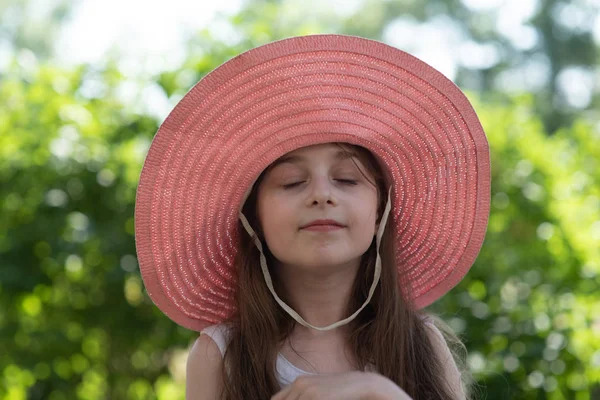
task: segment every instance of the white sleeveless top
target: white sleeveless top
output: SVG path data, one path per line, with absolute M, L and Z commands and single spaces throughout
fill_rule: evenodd
M 276 370 L 275 372 L 276 378 L 281 388 L 282 388 L 294 382 L 296 378 L 302 375 L 316 375 L 315 373 L 309 372 L 298 368 L 289 361 L 280 353 L 278 353 L 276 361 Z M 228 336 L 228 330 L 225 324 L 211 325 L 200 332 L 205 334 L 211 338 L 217 345 L 223 357 L 227 345 L 229 341 Z M 426 317 L 425 323 L 434 326 L 432 320 Z
M 302 375 L 315 375 L 315 373 L 302 370 L 287 360 L 281 353 L 277 353 L 277 360 L 275 366 L 275 375 L 279 384 L 282 388 L 288 385 L 296 380 L 296 378 Z M 218 325 L 213 325 L 203 329 L 202 332 L 211 338 L 216 344 L 221 352 L 221 356 L 225 354 L 225 350 L 229 341 L 228 336 L 227 328 L 223 323 Z
M 315 373 L 305 371 L 295 366 L 280 353 L 278 353 L 276 363 L 276 377 L 281 388 L 286 386 L 293 382 L 298 377 L 302 375 L 315 375 Z M 222 355 L 224 355 L 226 347 L 228 343 L 228 334 L 227 327 L 223 324 L 210 326 L 202 330 L 201 333 L 205 334 L 210 337 L 217 345 Z

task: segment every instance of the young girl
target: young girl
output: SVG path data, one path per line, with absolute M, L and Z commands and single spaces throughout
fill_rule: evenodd
M 287 39 L 255 48 L 223 64 L 200 81 L 173 110 L 156 135 L 143 168 L 136 203 L 136 242 L 142 275 L 150 297 L 173 321 L 202 333 L 191 349 L 188 360 L 186 398 L 194 399 L 465 399 L 466 387 L 442 332 L 457 340 L 440 320 L 422 310 L 457 284 L 471 266 L 482 244 L 489 210 L 489 154 L 485 137 L 474 111 L 460 90 L 434 69 L 400 50 L 363 38 L 338 35 L 315 35 Z

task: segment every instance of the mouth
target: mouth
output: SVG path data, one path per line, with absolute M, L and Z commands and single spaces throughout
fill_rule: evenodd
M 321 232 L 326 232 L 340 230 L 344 228 L 343 226 L 337 225 L 311 225 L 301 229 L 303 230 Z
M 346 226 L 342 224 L 333 219 L 314 219 L 316 220 L 310 222 L 307 224 L 300 227 L 300 229 L 307 229 L 322 226 L 334 227 L 343 228 Z
M 315 220 L 299 228 L 303 230 L 318 231 L 332 231 L 342 229 L 346 226 L 334 220 Z

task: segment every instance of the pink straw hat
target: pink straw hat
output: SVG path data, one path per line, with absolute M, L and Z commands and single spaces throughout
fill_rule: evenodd
M 391 205 L 390 221 L 395 227 L 397 265 L 404 284 L 408 284 L 415 307 L 424 308 L 446 293 L 462 279 L 472 265 L 481 247 L 487 226 L 490 198 L 490 164 L 488 144 L 480 122 L 466 97 L 453 83 L 436 70 L 413 56 L 380 42 L 352 36 L 326 34 L 296 37 L 270 43 L 245 52 L 223 64 L 207 75 L 187 93 L 162 124 L 153 141 L 143 167 L 137 192 L 135 215 L 136 246 L 142 277 L 150 297 L 165 314 L 180 325 L 198 331 L 209 325 L 222 322 L 235 312 L 234 293 L 236 286 L 233 271 L 240 229 L 240 211 L 249 190 L 262 171 L 275 160 L 293 150 L 310 145 L 331 142 L 343 142 L 365 147 L 376 156 L 391 178 Z

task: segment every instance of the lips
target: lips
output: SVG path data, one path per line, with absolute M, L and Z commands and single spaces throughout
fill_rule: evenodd
M 311 227 L 326 226 L 344 227 L 346 226 L 334 220 L 330 219 L 319 219 L 310 222 L 307 224 L 302 226 L 301 229 L 303 229 Z

